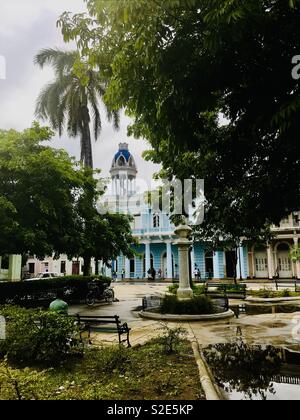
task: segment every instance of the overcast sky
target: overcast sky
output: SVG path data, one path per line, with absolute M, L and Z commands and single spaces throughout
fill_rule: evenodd
M 85 5 L 83 0 L 0 0 L 0 57 L 4 55 L 6 62 L 6 79 L 2 81 L 0 76 L 0 129 L 7 129 L 13 128 L 19 130 L 30 127 L 34 119 L 35 101 L 42 87 L 54 77 L 50 69 L 41 70 L 33 64 L 33 58 L 40 49 L 48 47 L 56 47 L 65 48 L 60 31 L 56 27 L 56 22 L 60 14 L 65 11 L 70 11 L 75 13 L 85 11 Z M 149 181 L 153 175 L 160 167 L 144 161 L 141 157 L 142 151 L 150 148 L 145 141 L 127 138 L 127 125 L 131 122 L 123 116 L 120 131 L 116 133 L 107 121 L 103 119 L 103 128 L 102 135 L 94 146 L 94 166 L 103 170 L 103 175 L 108 176 L 113 154 L 117 151 L 119 142 L 128 142 L 130 149 L 134 156 L 139 170 L 139 177 Z M 79 139 L 68 139 L 66 134 L 60 139 L 55 139 L 53 145 L 64 148 L 73 156 L 79 157 Z

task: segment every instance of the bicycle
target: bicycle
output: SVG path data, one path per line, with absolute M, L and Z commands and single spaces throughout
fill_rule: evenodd
M 110 287 L 108 287 L 108 284 L 103 284 L 103 288 L 100 288 L 99 285 L 94 282 L 93 282 L 88 285 L 89 291 L 86 297 L 86 304 L 89 306 L 94 306 L 96 302 L 105 300 L 106 302 L 111 304 L 113 303 L 115 299 L 115 295 L 114 290 Z

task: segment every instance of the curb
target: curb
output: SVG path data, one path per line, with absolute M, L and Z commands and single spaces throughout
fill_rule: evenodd
M 206 363 L 200 353 L 198 343 L 195 341 L 191 341 L 192 347 L 194 354 L 195 359 L 198 367 L 201 385 L 205 394 L 207 401 L 219 401 L 224 400 L 220 394 L 217 386 L 214 382 L 211 374 L 208 367 L 207 368 Z
M 141 311 L 139 312 L 139 316 L 143 318 L 155 320 L 176 321 L 184 322 L 211 321 L 225 320 L 231 318 L 235 316 L 233 311 L 230 310 L 225 312 L 217 314 L 203 315 L 181 315 L 165 314 L 161 314 L 153 312 Z
M 300 302 L 300 295 L 299 297 L 295 297 L 279 298 L 264 298 L 248 297 L 245 301 L 245 302 L 254 303 L 279 303 L 288 302 L 286 303 L 293 302 Z

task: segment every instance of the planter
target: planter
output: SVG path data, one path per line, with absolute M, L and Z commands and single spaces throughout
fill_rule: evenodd
M 212 321 L 225 320 L 234 317 L 234 312 L 230 310 L 222 313 L 213 314 L 199 315 L 186 315 L 168 314 L 164 314 L 147 311 L 140 311 L 139 316 L 146 319 L 156 320 L 173 321 L 189 322 L 206 321 Z
M 248 297 L 246 300 L 246 302 L 253 303 L 278 303 L 287 302 L 287 303 L 291 302 L 295 302 L 299 301 L 300 304 L 300 295 L 299 297 L 295 297 L 277 298 L 264 298 L 252 297 Z

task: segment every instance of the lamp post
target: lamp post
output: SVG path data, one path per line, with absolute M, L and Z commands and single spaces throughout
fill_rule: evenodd
M 193 292 L 190 286 L 189 252 L 192 242 L 188 239 L 192 233 L 192 229 L 185 223 L 178 226 L 175 230 L 175 234 L 180 238 L 175 242 L 178 247 L 179 257 L 179 288 L 177 292 L 177 297 L 182 300 L 189 299 L 193 297 Z

